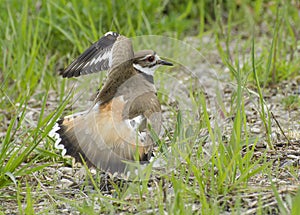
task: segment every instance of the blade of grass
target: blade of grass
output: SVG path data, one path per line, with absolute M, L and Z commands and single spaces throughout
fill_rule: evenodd
M 272 143 L 271 142 L 271 123 L 270 114 L 268 109 L 265 105 L 265 103 L 262 91 L 259 80 L 258 75 L 256 71 L 255 58 L 255 41 L 254 36 L 253 34 L 252 41 L 252 48 L 251 52 L 252 56 L 252 69 L 254 77 L 256 84 L 257 89 L 259 96 L 259 102 L 261 109 L 260 113 L 265 129 L 267 133 L 267 142 L 270 149 L 274 149 L 274 147 Z

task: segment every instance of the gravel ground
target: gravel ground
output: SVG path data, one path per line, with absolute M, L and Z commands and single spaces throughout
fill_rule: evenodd
M 268 145 L 264 125 L 259 114 L 258 98 L 254 90 L 252 92 L 250 87 L 245 93 L 245 111 L 247 118 L 247 123 L 251 137 L 259 137 L 259 142 L 248 147 L 255 146 L 254 159 L 259 159 L 266 153 L 265 158 L 273 163 L 274 174 L 269 175 L 263 172 L 257 174 L 249 179 L 247 188 L 239 187 L 232 191 L 229 197 L 220 196 L 218 201 L 226 205 L 227 210 L 223 214 L 230 213 L 230 207 L 236 204 L 235 200 L 237 196 L 244 198 L 241 204 L 244 214 L 252 214 L 256 212 L 257 208 L 262 205 L 277 214 L 278 210 L 277 200 L 271 187 L 270 175 L 279 195 L 284 201 L 288 209 L 292 196 L 296 193 L 300 183 L 300 121 L 299 106 L 291 107 L 287 107 L 284 99 L 289 96 L 300 96 L 300 78 L 282 82 L 276 86 L 264 90 L 264 98 L 269 109 L 272 115 L 272 138 L 273 150 Z M 21 179 L 20 192 L 20 196 L 26 196 L 26 185 L 25 181 L 30 184 L 32 197 L 34 200 L 34 209 L 36 213 L 45 213 L 45 207 L 48 208 L 46 212 L 50 214 L 56 214 L 58 210 L 60 214 L 81 214 L 73 208 L 74 203 L 72 200 L 79 202 L 89 201 L 87 196 L 98 192 L 90 182 L 86 183 L 86 170 L 79 164 L 72 164 L 56 163 L 45 168 L 40 172 L 25 177 Z M 99 187 L 103 196 L 108 197 L 114 197 L 116 194 L 115 184 L 131 183 L 122 178 L 98 171 L 92 170 L 91 172 Z M 0 199 L 0 205 L 4 210 L 4 214 L 18 214 L 21 209 L 18 206 L 16 199 L 11 197 L 15 196 L 17 188 L 12 185 L 1 190 Z M 34 125 L 40 112 L 40 108 L 33 96 L 32 100 L 28 102 L 28 110 L 26 114 L 26 126 L 30 126 Z M 223 99 L 226 109 L 229 109 L 234 90 L 234 84 L 229 84 L 224 81 L 219 85 L 223 95 Z M 154 173 L 149 181 L 148 186 L 149 191 L 153 192 L 160 187 L 158 185 L 162 180 L 158 174 Z M 170 103 L 175 102 L 170 100 L 168 105 L 163 106 L 166 127 L 171 128 L 174 123 L 170 118 L 174 117 L 169 110 Z M 223 133 L 225 140 L 231 134 L 232 124 L 232 119 L 235 117 L 233 112 L 232 115 L 224 120 L 224 128 Z M 6 129 L 10 122 L 10 114 L 3 110 L 0 111 L 6 116 L 4 121 L 0 122 L 0 134 L 2 138 L 5 134 Z M 166 200 L 170 199 L 174 197 L 174 192 L 172 186 L 169 182 L 163 181 L 165 189 L 165 196 Z M 49 111 L 57 106 L 57 96 L 55 92 L 50 92 L 48 102 Z M 137 212 L 134 206 L 124 206 L 120 212 Z M 211 86 L 210 81 L 205 81 L 198 87 L 203 87 L 211 94 L 209 86 Z M 188 74 L 177 74 L 182 80 L 189 81 Z M 192 203 L 193 210 L 196 211 L 202 206 L 197 202 Z M 137 197 L 128 195 L 127 200 L 135 202 L 139 201 Z M 100 210 L 101 206 L 98 201 L 93 203 L 95 210 Z M 202 70 L 207 70 L 208 65 L 201 64 Z M 296 169 L 293 173 L 289 172 L 291 165 Z M 142 213 L 156 213 L 157 211 L 149 210 Z M 26 201 L 22 200 L 22 204 L 23 210 L 26 206 Z M 210 62 L 218 67 L 219 61 Z M 210 110 L 213 112 L 214 108 L 213 105 Z M 72 201 L 67 204 L 66 199 Z M 208 84 L 205 86 L 201 85 L 204 83 Z M 183 94 L 188 93 L 183 90 Z M 189 180 L 193 180 L 192 176 Z M 211 53 L 212 56 L 216 53 Z M 58 208 L 53 205 L 58 205 Z

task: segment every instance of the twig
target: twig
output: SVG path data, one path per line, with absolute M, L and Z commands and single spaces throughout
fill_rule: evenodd
M 274 119 L 282 134 L 287 140 L 289 145 L 290 144 L 291 144 L 290 140 L 289 139 L 285 134 L 281 126 L 278 121 L 275 117 L 272 111 L 271 112 L 272 118 Z

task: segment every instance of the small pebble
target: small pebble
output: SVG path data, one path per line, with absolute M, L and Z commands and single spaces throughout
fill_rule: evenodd
M 260 132 L 261 134 L 261 129 L 256 127 L 254 127 L 249 130 L 253 133 L 259 134 Z

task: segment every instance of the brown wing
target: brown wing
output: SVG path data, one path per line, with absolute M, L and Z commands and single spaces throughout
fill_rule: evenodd
M 132 61 L 128 61 L 123 63 L 116 67 L 112 68 L 103 86 L 96 97 L 95 102 L 99 102 L 102 104 L 107 102 L 111 100 L 115 95 L 118 91 L 119 87 L 126 82 L 127 82 L 127 80 L 136 75 L 137 72 L 134 69 L 132 65 Z
M 110 68 L 118 65 L 119 63 L 133 58 L 133 51 L 131 41 L 127 38 L 115 32 L 108 32 L 95 43 L 85 51 L 68 66 L 65 70 L 60 73 L 63 77 L 75 77 L 88 74 L 110 69 Z
M 95 101 L 96 102 L 104 103 L 110 101 L 115 95 L 119 87 L 125 82 L 133 76 L 137 74 L 137 72 L 133 66 L 133 62 L 134 54 L 131 41 L 127 37 L 120 36 L 117 41 L 114 45 L 112 49 L 112 62 L 113 66 L 110 70 L 106 79 L 104 85 L 97 95 Z
M 162 120 L 161 111 L 161 106 L 156 95 L 156 90 L 154 85 L 150 82 L 141 74 L 137 74 L 132 77 L 120 86 L 115 96 L 122 95 L 126 103 L 122 112 L 122 119 L 133 119 L 141 115 L 144 119 L 139 126 L 139 132 L 142 133 L 145 138 L 144 142 L 146 154 L 149 155 L 151 154 L 154 143 L 153 134 L 154 131 L 155 136 L 160 134 Z M 151 131 L 148 129 L 151 128 Z
M 149 155 L 153 148 L 154 142 L 156 137 L 160 135 L 162 121 L 161 106 L 155 93 L 153 92 L 146 92 L 138 96 L 129 104 L 127 105 L 130 105 L 129 110 L 129 118 L 133 118 L 137 116 L 142 115 L 145 117 L 145 121 L 141 124 L 139 128 L 139 132 L 145 132 L 146 137 L 144 143 L 146 147 L 147 145 L 147 154 Z M 126 106 L 125 109 L 123 110 L 126 110 Z M 124 116 L 124 111 L 123 114 Z

